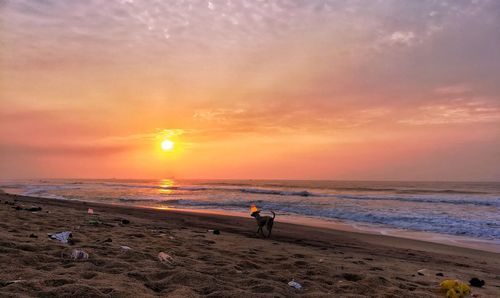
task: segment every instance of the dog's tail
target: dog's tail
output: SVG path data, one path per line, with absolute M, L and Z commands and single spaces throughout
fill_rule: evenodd
M 273 215 L 273 220 L 275 218 L 275 214 L 272 210 L 271 212 Z

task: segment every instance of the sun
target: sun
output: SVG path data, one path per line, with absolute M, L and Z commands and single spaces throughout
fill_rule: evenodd
M 162 140 L 161 146 L 162 150 L 166 151 L 170 151 L 173 150 L 174 146 L 174 142 L 171 141 L 167 139 L 163 141 Z

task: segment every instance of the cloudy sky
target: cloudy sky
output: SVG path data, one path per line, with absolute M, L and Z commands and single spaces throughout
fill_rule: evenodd
M 417 1 L 367 0 L 319 1 L 181 0 L 172 1 L 104 0 L 69 1 L 37 0 L 0 0 L 0 178 L 70 177 L 75 178 L 161 178 L 165 177 L 204 178 L 253 178 L 395 180 L 500 180 L 500 0 Z M 174 140 L 176 148 L 171 152 L 161 152 L 159 144 L 165 137 Z

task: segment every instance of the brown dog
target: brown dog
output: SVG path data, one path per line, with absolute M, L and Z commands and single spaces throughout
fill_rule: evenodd
M 256 219 L 258 227 L 258 229 L 256 233 L 260 233 L 261 236 L 264 236 L 263 227 L 265 226 L 268 232 L 267 238 L 268 237 L 269 238 L 271 234 L 272 229 L 274 222 L 275 214 L 272 210 L 271 212 L 273 215 L 273 217 L 267 216 L 262 216 L 260 215 L 260 211 L 255 211 L 250 215 Z

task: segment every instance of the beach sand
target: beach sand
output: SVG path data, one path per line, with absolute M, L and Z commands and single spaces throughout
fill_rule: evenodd
M 0 297 L 153 297 L 157 296 L 180 297 L 291 297 L 296 296 L 317 297 L 445 297 L 439 289 L 439 283 L 447 278 L 467 281 L 474 276 L 486 281 L 486 287 L 471 289 L 474 297 L 500 297 L 500 254 L 395 237 L 351 232 L 281 223 L 278 214 L 271 239 L 262 239 L 255 235 L 256 225 L 254 219 L 230 216 L 137 208 L 71 201 L 65 201 L 0 194 Z M 46 234 L 68 230 L 72 232 L 74 244 L 64 244 L 49 238 Z M 89 259 L 76 261 L 68 258 L 73 249 L 82 249 L 89 253 Z M 161 263 L 158 259 L 158 252 L 164 252 L 173 258 L 172 262 Z M 15 210 L 16 205 L 24 208 L 35 206 L 43 207 L 41 211 Z M 304 287 L 298 291 L 287 284 L 293 279 Z M 91 225 L 88 220 L 97 217 L 103 224 Z M 90 206 L 97 215 L 88 215 L 87 210 Z M 207 230 L 220 229 L 219 236 Z M 123 219 L 129 220 L 130 224 L 122 224 Z M 416 273 L 423 268 L 423 276 Z M 129 250 L 120 247 L 129 246 Z

